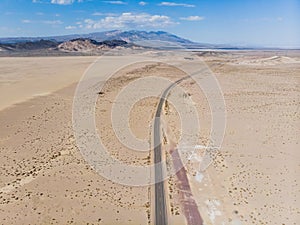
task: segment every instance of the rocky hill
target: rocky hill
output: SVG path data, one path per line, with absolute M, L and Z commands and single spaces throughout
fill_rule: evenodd
M 94 52 L 107 51 L 116 48 L 130 48 L 135 46 L 133 45 L 121 40 L 109 40 L 101 42 L 98 42 L 94 40 L 90 39 L 78 38 L 79 39 L 75 39 L 68 41 L 64 42 L 58 45 L 57 48 L 59 51 L 70 52 Z
M 108 40 L 99 42 L 95 40 L 86 38 L 78 38 L 63 42 L 59 42 L 51 40 L 43 40 L 21 42 L 11 43 L 0 43 L 0 56 L 13 55 L 27 56 L 36 55 L 87 55 L 95 55 L 102 54 L 107 51 L 114 49 L 143 49 L 143 48 L 134 44 L 121 40 Z

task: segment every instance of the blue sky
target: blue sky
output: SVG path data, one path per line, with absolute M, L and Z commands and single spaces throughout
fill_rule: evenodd
M 300 47 L 300 0 L 225 0 L 221 1 L 213 0 L 192 0 L 182 1 L 178 0 L 152 1 L 135 1 L 125 0 L 121 1 L 85 0 L 0 0 L 0 37 L 17 36 L 41 36 L 96 32 L 115 29 L 126 30 L 164 30 L 194 41 L 206 43 L 227 44 L 253 46 L 286 47 Z

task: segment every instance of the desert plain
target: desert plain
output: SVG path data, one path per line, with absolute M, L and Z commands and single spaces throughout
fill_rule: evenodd
M 82 155 L 74 134 L 72 115 L 74 96 L 79 81 L 97 57 L 89 56 L 62 57 L 0 57 L 0 224 L 154 224 L 154 185 L 131 186 L 118 183 L 108 179 L 95 171 Z M 226 109 L 226 125 L 224 139 L 211 165 L 204 172 L 199 169 L 204 150 L 196 147 L 191 150 L 193 154 L 184 166 L 190 189 L 190 193 L 205 224 L 220 225 L 236 225 L 243 224 L 296 225 L 300 222 L 299 186 L 300 88 L 300 51 L 202 51 L 185 53 L 190 55 L 182 60 L 183 64 L 195 59 L 199 60 L 208 68 L 217 80 L 223 93 Z M 93 94 L 98 97 L 95 109 L 95 122 L 99 136 L 110 154 L 117 160 L 131 165 L 146 166 L 153 164 L 152 125 L 160 96 L 142 99 L 132 106 L 128 121 L 130 129 L 135 136 L 142 140 L 149 140 L 149 151 L 139 152 L 133 151 L 116 137 L 111 118 L 113 106 L 126 105 L 131 100 L 115 101 L 122 89 L 132 82 L 142 78 L 153 76 L 162 77 L 174 82 L 186 76 L 184 72 L 177 68 L 157 61 L 161 57 L 176 57 L 176 53 L 159 52 L 137 53 L 150 56 L 153 60 L 129 65 L 117 71 L 109 81 L 104 81 L 104 88 Z M 206 146 L 209 141 L 212 119 L 209 103 L 192 79 L 187 79 L 178 85 L 188 94 L 176 97 L 192 101 L 199 115 L 201 130 L 197 137 L 199 146 Z M 169 150 L 176 145 L 180 153 L 181 122 L 175 105 L 165 103 L 162 113 L 162 123 L 163 155 L 166 161 L 166 168 L 170 171 L 174 170 Z M 169 224 L 188 224 L 184 198 L 186 189 L 180 184 L 179 176 L 174 173 L 165 181 L 167 212 Z M 120 60 L 120 56 L 107 56 L 107 65 L 112 65 Z M 150 168 L 145 176 L 152 177 L 153 172 Z M 100 68 L 95 76 L 101 76 L 103 72 Z M 172 98 L 172 90 L 168 97 Z M 128 55 L 125 57 L 140 57 Z M 116 128 L 122 130 L 121 126 Z

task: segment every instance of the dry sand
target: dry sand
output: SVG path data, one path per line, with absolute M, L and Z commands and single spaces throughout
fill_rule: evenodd
M 95 57 L 33 58 L 0 58 L 0 80 L 1 106 L 0 117 L 0 220 L 2 224 L 149 224 L 153 224 L 153 187 L 131 187 L 114 183 L 100 176 L 85 162 L 78 149 L 72 128 L 72 103 L 77 81 Z M 198 150 L 186 167 L 192 194 L 200 213 L 206 224 L 287 224 L 297 224 L 300 218 L 299 200 L 299 152 L 295 151 L 299 148 L 300 125 L 299 96 L 300 53 L 291 54 L 278 52 L 220 52 L 216 53 L 208 52 L 199 57 L 209 65 L 219 64 L 211 68 L 219 81 L 224 94 L 227 110 L 227 126 L 223 145 L 213 165 L 204 172 L 199 173 L 199 164 L 203 151 Z M 131 164 L 142 165 L 149 165 L 153 156 L 151 152 L 134 152 L 120 143 L 114 135 L 110 120 L 111 107 L 119 91 L 130 82 L 139 78 L 152 75 L 165 77 L 174 81 L 186 75 L 180 71 L 162 64 L 146 63 L 131 66 L 118 72 L 106 86 L 97 103 L 96 122 L 101 137 L 109 152 L 117 159 Z M 153 134 L 149 128 L 157 106 L 158 98 L 148 98 L 136 103 L 130 114 L 130 126 L 134 134 L 142 139 L 149 140 Z M 195 83 L 187 80 L 180 85 L 187 89 L 198 110 L 201 122 L 199 145 L 207 145 L 211 122 L 209 106 L 203 94 L 197 88 Z M 166 183 L 169 222 L 173 224 L 185 224 L 184 206 L 181 200 L 181 189 L 176 176 L 172 176 Z M 168 161 L 168 168 L 172 171 L 172 164 L 168 154 L 170 143 L 178 141 L 180 134 L 178 114 L 171 104 L 164 108 L 163 122 L 170 132 L 166 136 L 164 147 Z
M 25 58 L 19 57 L 15 58 L 13 57 L 6 58 L 1 56 L 0 61 L 0 95 L 3 96 L 0 100 L 0 110 L 14 104 L 27 100 L 36 96 L 47 95 L 64 87 L 66 87 L 78 81 L 87 68 L 97 57 L 29 57 Z
M 299 197 L 299 154 L 299 150 L 300 104 L 300 76 L 300 66 L 299 55 L 287 56 L 272 56 L 272 52 L 247 52 L 237 53 L 228 52 L 224 53 L 207 53 L 201 58 L 209 65 L 213 65 L 217 62 L 222 63 L 217 67 L 211 67 L 218 79 L 223 90 L 227 109 L 227 124 L 225 137 L 221 150 L 212 166 L 203 173 L 199 172 L 199 162 L 204 151 L 199 149 L 187 166 L 193 193 L 198 203 L 201 214 L 204 218 L 205 224 L 298 224 L 300 218 Z M 209 108 L 203 96 L 189 83 L 185 81 L 183 85 L 190 91 L 191 97 L 197 104 L 201 119 L 202 130 L 199 145 L 205 145 L 210 127 L 209 120 Z M 176 120 L 175 109 L 171 109 L 167 115 L 168 124 L 176 128 L 172 131 L 179 136 L 179 132 Z

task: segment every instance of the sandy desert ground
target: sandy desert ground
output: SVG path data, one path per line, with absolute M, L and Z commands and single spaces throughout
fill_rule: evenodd
M 96 57 L 22 57 L 17 58 L 0 58 L 0 212 L 0 224 L 153 224 L 153 186 L 132 187 L 112 182 L 96 173 L 84 159 L 76 143 L 72 125 L 72 105 L 77 83 L 83 74 Z M 224 95 L 227 113 L 227 124 L 223 144 L 212 165 L 205 171 L 198 171 L 204 149 L 190 149 L 195 152 L 185 167 L 191 193 L 205 224 L 228 225 L 250 224 L 295 225 L 300 221 L 299 190 L 299 162 L 300 92 L 300 52 L 295 51 L 265 52 L 189 52 L 191 58 L 200 58 L 211 70 L 218 80 Z M 140 78 L 158 76 L 175 81 L 187 75 L 176 68 L 158 62 L 145 62 L 128 66 L 117 72 L 104 86 L 98 96 L 96 107 L 96 124 L 99 134 L 109 153 L 116 159 L 125 163 L 141 166 L 151 165 L 153 161 L 153 152 L 136 152 L 125 146 L 115 136 L 111 121 L 112 106 L 129 103 L 114 101 L 124 86 Z M 151 127 L 159 98 L 150 97 L 143 99 L 135 104 L 130 113 L 129 125 L 134 135 L 141 139 L 150 140 L 153 135 Z M 194 104 L 200 117 L 201 129 L 199 135 L 199 145 L 206 145 L 209 140 L 211 117 L 208 101 L 192 80 L 185 80 L 179 85 L 189 93 L 178 98 L 189 98 Z M 186 219 L 184 196 L 185 190 L 181 184 L 180 177 L 173 174 L 166 182 L 168 214 L 170 224 L 186 224 Z M 163 115 L 164 131 L 164 150 L 168 170 L 174 170 L 169 149 L 180 142 L 180 119 L 174 105 L 164 105 Z M 165 54 L 151 52 L 152 60 Z M 110 63 L 114 64 L 118 60 L 118 56 L 113 56 Z M 150 177 L 153 171 L 149 170 Z

